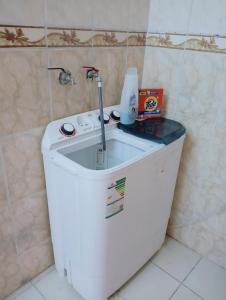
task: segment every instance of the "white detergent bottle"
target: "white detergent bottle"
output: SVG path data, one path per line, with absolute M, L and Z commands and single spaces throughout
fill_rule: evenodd
M 128 68 L 127 73 L 126 71 L 125 77 L 124 84 L 121 96 L 120 111 L 120 122 L 123 124 L 133 124 L 135 121 L 137 112 L 138 100 L 138 82 L 137 69 L 135 68 Z

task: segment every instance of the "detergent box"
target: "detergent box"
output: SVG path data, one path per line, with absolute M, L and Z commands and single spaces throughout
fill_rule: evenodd
M 159 118 L 161 115 L 161 110 L 163 103 L 163 89 L 161 88 L 141 88 L 140 90 L 139 88 L 138 103 L 138 112 L 137 119 L 139 120 L 149 118 Z

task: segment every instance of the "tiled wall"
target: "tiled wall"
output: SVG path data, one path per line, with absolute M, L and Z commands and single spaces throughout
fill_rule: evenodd
M 101 70 L 104 82 L 104 100 L 105 106 L 119 102 L 124 73 L 128 66 L 137 66 L 141 78 L 143 66 L 145 34 L 147 27 L 149 0 L 143 0 L 142 5 L 135 0 L 116 1 L 97 0 L 93 1 L 85 0 L 38 0 L 0 0 L 0 7 L 0 300 L 53 263 L 42 162 L 40 144 L 44 129 L 47 123 L 58 118 L 96 108 L 97 104 L 96 86 L 94 82 L 87 82 L 82 66 L 91 64 L 97 66 Z M 48 72 L 47 66 L 60 66 L 71 70 L 77 82 L 75 86 L 62 87 L 58 83 L 58 71 Z
M 219 0 L 214 1 L 208 0 L 189 0 L 185 1 L 175 0 L 170 1 L 158 0 L 151 0 L 147 41 L 145 54 L 143 80 L 142 86 L 163 87 L 165 91 L 166 106 L 165 111 L 165 116 L 179 121 L 186 126 L 187 132 L 176 190 L 172 213 L 168 229 L 169 234 L 200 253 L 205 255 L 226 269 L 226 150 L 226 53 L 224 44 L 226 33 L 226 2 Z

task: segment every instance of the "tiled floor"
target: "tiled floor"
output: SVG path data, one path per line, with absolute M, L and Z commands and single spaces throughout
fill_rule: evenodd
M 198 254 L 187 248 L 173 239 L 167 237 L 164 245 L 160 251 L 155 255 L 153 259 L 149 262 L 115 295 L 110 300 L 198 300 L 202 299 L 209 300 L 226 300 L 226 271 L 213 263 L 204 258 L 201 258 Z M 6 299 L 8 300 L 84 300 L 63 278 L 58 276 L 54 267 L 52 267 Z

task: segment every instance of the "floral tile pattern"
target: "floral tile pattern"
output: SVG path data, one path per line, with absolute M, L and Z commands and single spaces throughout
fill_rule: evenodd
M 128 38 L 128 46 L 145 46 L 146 44 L 146 33 L 142 32 L 130 32 Z
M 0 24 L 0 48 L 9 47 L 41 47 L 45 46 L 45 33 L 44 28 L 30 27 L 25 27 L 17 26 L 13 27 L 9 26 L 10 27 L 2 26 Z
M 146 46 L 158 47 L 178 49 L 185 50 L 193 50 L 198 51 L 209 52 L 226 53 L 226 37 L 213 36 L 191 35 L 186 36 L 185 34 L 173 34 L 169 33 L 161 34 L 152 33 L 148 33 L 146 40 Z
M 108 46 L 112 47 L 117 46 L 127 46 L 127 44 L 128 34 L 125 32 L 118 32 L 100 31 L 95 31 L 93 37 L 92 36 L 93 46 Z
M 226 53 L 226 36 L 218 36 L 190 35 L 174 33 L 131 32 L 99 30 L 68 28 L 57 28 L 51 27 L 46 30 L 46 36 L 44 27 L 14 26 L 8 26 L 0 25 L 0 48 L 39 47 L 115 47 L 138 46 L 144 46 L 168 48 L 184 50 L 190 50 L 208 52 Z
M 216 44 L 216 40 L 215 37 L 196 36 L 189 36 L 187 39 L 185 46 L 185 48 L 190 50 L 207 51 L 214 52 L 217 50 L 219 50 L 219 46 Z
M 88 47 L 92 46 L 92 31 L 83 30 L 71 29 L 58 29 L 52 28 L 47 30 L 47 43 L 49 47 Z
M 174 34 L 174 35 L 168 33 L 164 34 L 162 34 L 148 33 L 146 39 L 146 46 L 160 47 L 169 48 L 184 49 L 185 44 L 186 40 L 186 36 L 177 34 L 179 35 Z

